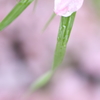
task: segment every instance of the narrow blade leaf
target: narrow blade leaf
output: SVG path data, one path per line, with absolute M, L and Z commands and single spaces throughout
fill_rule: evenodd
M 34 12 L 37 6 L 38 2 L 38 0 L 35 0 L 34 3 L 33 12 Z
M 56 15 L 54 12 L 53 12 L 51 16 L 45 25 L 42 31 L 44 32 L 49 25 Z
M 25 10 L 34 0 L 20 0 L 22 1 L 18 2 L 8 15 L 4 18 L 0 24 L 0 31 L 4 29 L 6 27 L 12 22 Z
M 30 88 L 30 92 L 32 92 L 44 86 L 48 83 L 51 78 L 53 74 L 53 71 L 48 71 L 47 73 L 43 74 L 40 78 L 35 81 L 36 82 L 32 84 Z
M 71 15 L 72 16 L 66 17 L 61 17 L 61 21 L 59 29 L 57 41 L 55 53 L 54 57 L 53 70 L 55 70 L 62 62 L 64 58 L 64 56 L 66 52 L 66 46 L 71 32 L 74 20 L 76 13 L 76 12 Z

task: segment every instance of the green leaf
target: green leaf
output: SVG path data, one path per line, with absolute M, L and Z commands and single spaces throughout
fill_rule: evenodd
M 51 16 L 45 25 L 42 31 L 44 32 L 49 25 L 56 15 L 54 12 L 53 12 Z
M 100 17 L 100 0 L 92 0 L 92 3 L 95 11 L 94 12 L 99 15 L 97 16 Z
M 37 6 L 38 0 L 35 0 L 34 3 L 33 12 L 34 12 Z
M 25 10 L 34 0 L 21 0 L 21 1 L 16 4 L 16 5 L 11 11 L 2 21 L 0 24 L 0 31 L 4 29 L 6 27 L 12 22 Z
M 66 46 L 71 32 L 74 20 L 76 13 L 76 12 L 71 15 L 72 16 L 66 17 L 61 17 L 61 21 L 59 29 L 57 41 L 55 53 L 54 57 L 53 68 L 51 69 L 55 70 L 62 62 L 64 58 L 66 51 Z
M 72 28 L 74 21 L 74 17 L 75 19 L 76 12 L 71 15 L 72 16 L 66 17 L 62 17 L 61 20 L 59 31 L 58 36 L 56 48 L 54 58 L 53 68 L 48 72 L 41 76 L 36 82 L 32 84 L 30 89 L 29 94 L 38 89 L 42 87 L 48 83 L 55 71 L 55 70 L 62 62 L 63 61 L 66 50 L 66 45 L 68 41 Z
M 34 91 L 44 86 L 48 83 L 51 78 L 52 74 L 53 76 L 53 71 L 50 71 L 48 72 L 43 75 L 38 79 L 35 81 L 36 82 L 32 84 L 30 88 L 30 92 Z
M 76 13 L 76 12 L 71 15 L 72 16 L 66 17 L 61 17 L 61 21 L 58 35 L 57 43 L 55 52 L 54 59 L 53 68 L 48 72 L 41 76 L 36 82 L 31 85 L 30 92 L 31 94 L 31 92 L 36 90 L 42 87 L 48 83 L 51 78 L 51 77 L 54 73 L 56 68 L 62 63 L 66 50 L 66 45 L 68 41 L 72 28 L 74 20 Z

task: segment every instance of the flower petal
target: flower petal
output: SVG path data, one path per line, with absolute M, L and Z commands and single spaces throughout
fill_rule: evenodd
M 58 15 L 66 17 L 70 16 L 73 12 L 75 12 L 80 9 L 82 5 L 84 0 L 55 0 L 54 5 L 54 12 Z

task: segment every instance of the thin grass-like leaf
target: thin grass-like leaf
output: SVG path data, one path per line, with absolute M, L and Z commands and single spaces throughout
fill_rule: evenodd
M 11 11 L 2 21 L 0 24 L 0 31 L 4 29 L 6 27 L 12 22 L 25 10 L 34 0 L 21 0 L 21 1 L 16 4 L 16 5 Z
M 68 41 L 72 28 L 74 20 L 76 13 L 76 12 L 71 15 L 72 16 L 66 17 L 61 17 L 61 21 L 58 35 L 57 43 L 55 52 L 54 59 L 53 68 L 48 72 L 43 75 L 34 83 L 32 85 L 30 89 L 30 94 L 33 90 L 34 91 L 42 87 L 48 83 L 55 71 L 55 70 L 62 62 L 63 61 L 66 50 L 66 45 Z
M 32 92 L 46 85 L 50 80 L 53 74 L 53 71 L 48 71 L 47 73 L 43 74 L 40 78 L 36 80 L 36 82 L 32 84 L 30 88 L 30 92 Z
M 42 31 L 43 33 L 49 25 L 56 15 L 54 12 L 53 12 L 51 16 L 45 25 Z
M 51 70 L 47 72 L 41 76 L 33 83 L 32 84 L 29 89 L 25 94 L 23 97 L 23 99 L 27 100 L 25 99 L 28 98 L 26 99 L 28 100 L 28 99 L 33 92 L 40 88 L 41 88 L 47 84 L 50 80 L 54 72 Z
M 55 70 L 62 62 L 64 58 L 66 51 L 66 46 L 71 32 L 74 20 L 76 13 L 76 12 L 71 15 L 72 16 L 66 17 L 61 17 L 61 21 L 59 30 L 58 35 L 56 47 L 54 58 L 53 68 L 51 69 Z
M 34 12 L 37 6 L 38 2 L 38 0 L 35 0 L 34 3 L 33 12 Z

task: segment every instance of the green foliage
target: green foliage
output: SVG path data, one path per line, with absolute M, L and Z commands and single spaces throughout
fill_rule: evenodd
M 66 17 L 61 17 L 61 20 L 59 29 L 57 43 L 55 52 L 53 66 L 51 70 L 51 71 L 48 72 L 42 76 L 34 83 L 33 84 L 31 87 L 32 92 L 33 91 L 47 84 L 51 78 L 51 77 L 54 73 L 57 68 L 62 62 L 64 58 L 64 56 L 66 52 L 66 46 L 68 42 L 69 37 L 71 32 L 74 21 L 74 20 L 76 13 L 76 12 L 71 15 L 72 16 Z
M 100 16 L 100 0 L 92 0 L 93 5 L 97 14 Z
M 34 0 L 21 0 L 21 1 L 16 4 L 16 5 L 11 11 L 2 21 L 0 24 L 0 31 L 4 29 L 6 27 L 12 22 L 25 10 Z
M 66 46 L 68 42 L 71 31 L 73 26 L 74 20 L 76 13 L 76 12 L 71 15 L 72 16 L 66 17 L 61 17 L 61 20 L 58 34 L 57 43 L 55 52 L 53 65 L 50 71 L 49 71 L 42 76 L 38 79 L 37 79 L 35 83 L 32 84 L 30 88 L 31 88 L 30 91 L 32 91 L 37 90 L 37 89 L 42 87 L 48 83 L 54 73 L 57 68 L 62 62 L 64 58 L 64 56 L 66 52 Z M 11 11 L 2 21 L 0 24 L 0 31 L 7 27 L 10 23 L 12 23 L 26 8 L 35 0 L 20 0 L 16 5 Z M 45 30 L 55 16 L 56 15 L 54 12 L 46 24 L 43 30 Z M 36 1 L 35 5 L 37 4 L 37 0 Z
M 40 78 L 35 81 L 31 86 L 30 88 L 30 92 L 32 92 L 46 85 L 50 80 L 52 75 L 53 75 L 53 71 L 51 70 L 52 71 L 48 71 L 48 72 L 41 76 L 40 77 Z
M 34 2 L 33 13 L 35 11 L 38 1 L 39 0 L 35 0 Z
M 66 50 L 66 46 L 71 32 L 74 20 L 76 13 L 76 12 L 71 15 L 72 16 L 66 17 L 61 17 L 61 21 L 59 29 L 57 41 L 55 53 L 54 57 L 53 70 L 55 70 L 62 62 L 63 61 Z
M 45 25 L 42 31 L 44 32 L 49 25 L 56 15 L 54 12 L 53 12 L 51 16 Z

